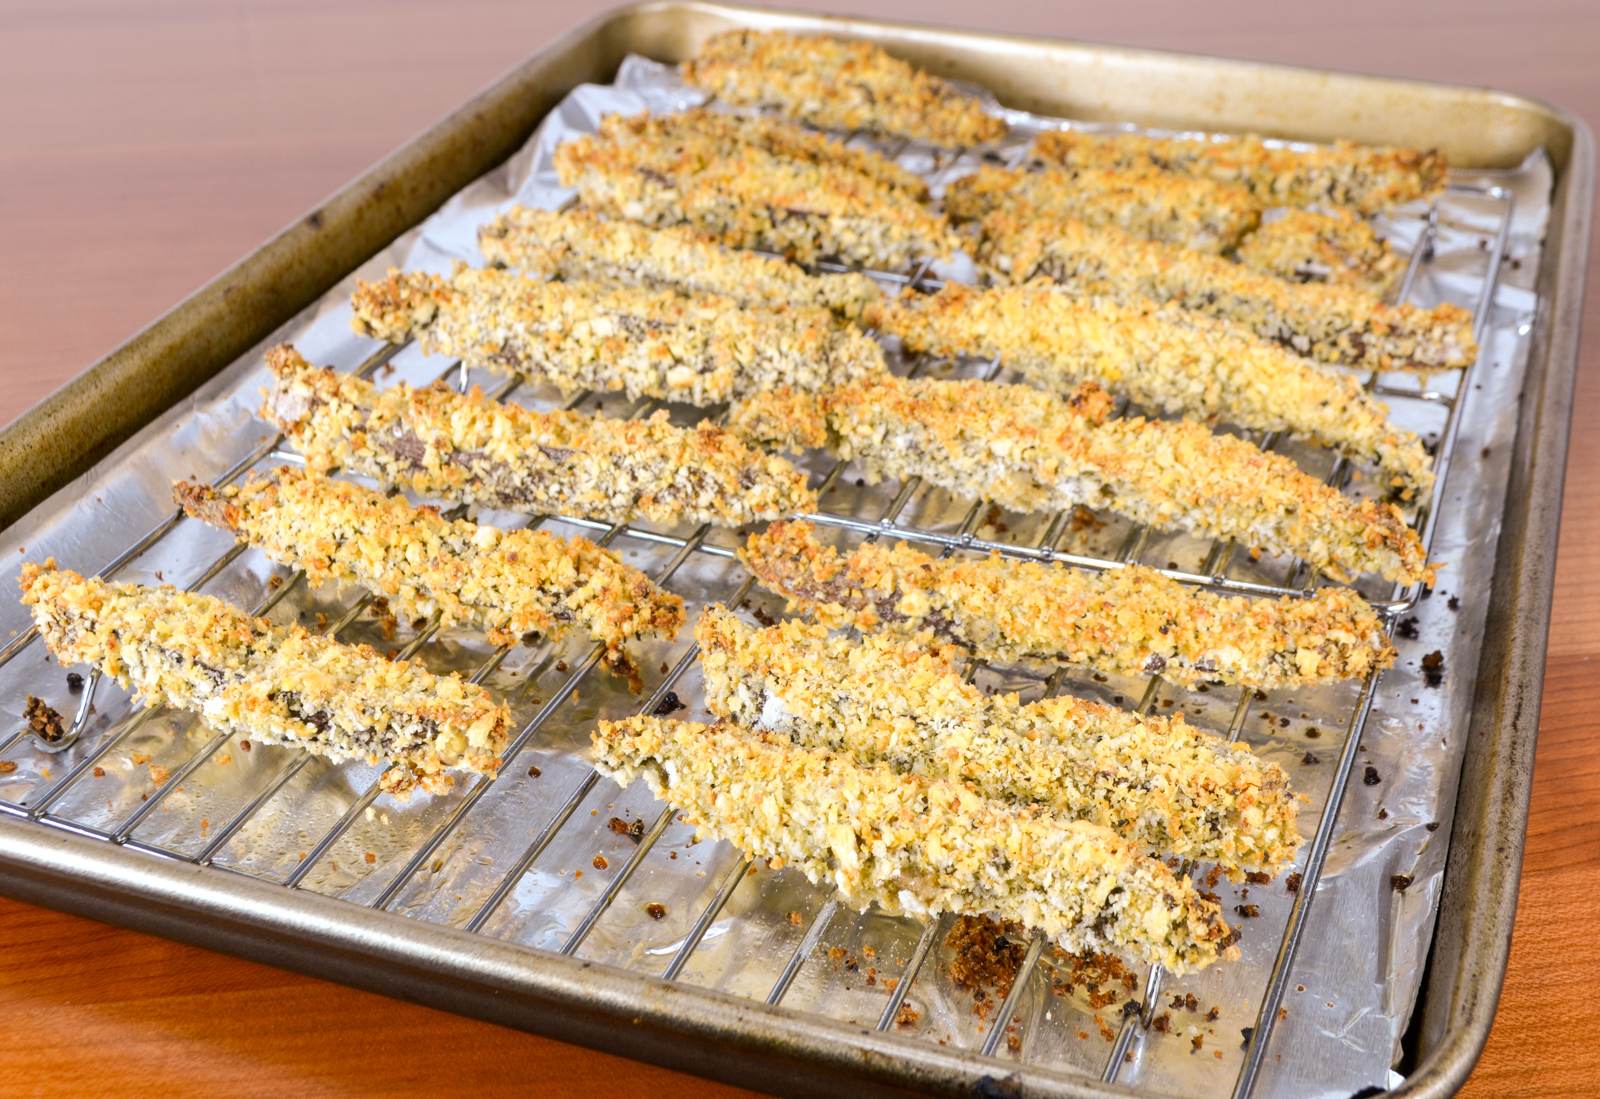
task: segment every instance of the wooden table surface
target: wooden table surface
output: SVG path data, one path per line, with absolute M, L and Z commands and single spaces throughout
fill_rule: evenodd
M 584 0 L 559 6 L 482 0 L 324 3 L 73 0 L 52 4 L 0 0 L 0 418 L 7 421 L 333 189 L 602 3 Z M 0 1091 L 9 1094 L 357 1094 L 446 1090 L 490 1094 L 703 1096 L 741 1093 L 690 1077 L 13 902 L 0 901 Z M 1583 378 L 1579 384 L 1533 801 L 1514 947 L 1496 1026 L 1467 1095 L 1594 1095 L 1599 1087 L 1600 959 L 1591 930 L 1600 883 L 1600 763 L 1587 713 L 1600 705 L 1600 383 L 1600 281 L 1591 256 Z M 1600 5 L 1588 0 L 1436 4 L 1370 0 L 1310 6 L 1259 0 L 1123 4 L 861 0 L 860 13 L 1470 83 L 1492 83 L 1600 119 Z

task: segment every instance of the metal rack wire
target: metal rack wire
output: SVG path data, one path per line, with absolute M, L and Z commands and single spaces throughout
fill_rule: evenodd
M 133 810 L 108 826 L 90 824 L 59 808 L 68 794 L 156 711 L 147 708 L 122 719 L 60 776 L 16 801 L 0 800 L 0 812 L 168 859 L 182 859 L 232 873 L 217 856 L 261 816 L 314 758 L 298 755 L 224 820 L 197 852 L 183 853 L 134 835 L 144 821 L 221 749 L 228 736 L 212 736 Z M 1364 680 L 1345 725 L 1336 771 L 1301 868 L 1302 884 L 1288 914 L 1234 1086 L 1235 1096 L 1249 1096 L 1258 1078 L 1299 943 L 1306 932 L 1319 880 L 1381 672 Z M 936 547 L 944 554 L 979 551 L 1100 570 L 1119 568 L 1140 558 L 1150 533 L 1133 527 L 1114 555 L 1098 556 L 1058 549 L 1071 513 L 1053 515 L 1030 545 L 978 537 L 984 502 L 973 503 L 953 533 L 904 522 L 902 516 L 922 486 L 914 479 L 903 482 L 873 518 L 823 509 L 807 518 L 867 537 L 895 537 Z M 591 770 L 556 800 L 538 828 L 461 926 L 482 934 L 523 879 L 579 817 L 578 810 L 601 779 Z M 1426 546 L 1431 543 L 1475 366 L 1464 372 L 1453 392 L 1390 386 L 1373 373 L 1367 389 L 1390 401 L 1421 401 L 1444 409 L 1433 494 L 1417 508 L 1415 522 Z M 601 545 L 632 541 L 671 550 L 653 578 L 664 587 L 697 554 L 736 567 L 731 550 L 708 540 L 709 525 L 682 536 L 627 523 L 602 523 L 576 516 L 532 516 L 530 527 L 552 519 L 596 533 Z M 366 905 L 391 910 L 403 891 L 471 818 L 500 776 L 480 778 L 408 854 L 381 870 L 388 875 Z M 1235 594 L 1296 597 L 1311 591 L 1316 579 L 1297 561 L 1278 583 L 1229 576 L 1232 543 L 1211 544 L 1197 570 L 1161 569 L 1177 580 Z M 646 828 L 633 852 L 615 868 L 554 953 L 577 953 L 676 819 L 665 807 Z M 733 858 L 659 973 L 667 981 L 679 980 L 751 868 L 749 857 Z M 1158 966 L 1145 973 L 1139 1010 L 1125 1014 L 1099 1074 L 1104 1081 L 1117 1081 L 1152 1025 L 1166 974 Z M 1502 187 L 1455 184 L 1451 190 L 1500 204 L 1501 211 L 1474 310 L 1474 335 L 1484 335 L 1511 229 L 1514 198 Z M 874 1024 L 875 1031 L 888 1033 L 937 947 L 951 931 L 949 918 L 922 926 Z M 1033 935 L 1007 993 L 985 1030 L 978 1049 L 1004 1072 L 1018 1067 L 997 1053 L 1048 945 Z M 601 661 L 600 645 L 573 666 L 507 745 L 503 775 Z M 376 780 L 351 797 L 342 815 L 314 841 L 281 885 L 299 889 L 380 795 Z M 835 901 L 822 902 L 762 999 L 768 1007 L 781 1005 L 841 910 Z M 96 576 L 115 577 L 179 526 L 185 516 L 175 510 L 100 568 Z M 1404 298 L 1429 260 L 1441 217 L 1437 202 L 1429 211 L 1399 292 Z M 267 460 L 292 461 L 278 437 L 254 449 L 211 482 L 226 486 Z M 655 709 L 695 663 L 696 648 L 691 644 L 642 702 L 641 713 Z M 1418 584 L 1373 600 L 1390 629 L 1423 593 Z M 911 272 L 866 271 L 887 284 L 930 290 L 940 284 L 925 264 Z M 191 591 L 210 583 L 245 550 L 237 543 L 187 582 Z M 1241 689 L 1226 731 L 1230 741 L 1241 736 L 1254 695 Z M 290 595 L 302 577 L 297 575 L 266 592 L 251 610 L 261 614 Z M 468 678 L 480 683 L 498 669 L 512 648 L 503 645 L 478 664 Z M 30 629 L 0 648 L 0 667 L 26 652 L 37 635 Z M 368 607 L 371 597 L 361 597 L 327 627 L 330 635 L 340 634 Z M 436 635 L 437 621 L 423 625 L 399 654 L 405 658 L 423 651 Z M 355 367 L 357 375 L 369 376 L 401 350 L 386 346 Z M 72 729 L 82 729 L 99 682 L 95 675 L 86 686 Z M 1154 675 L 1147 680 L 1136 709 L 1148 713 L 1164 683 Z M 848 464 L 836 461 L 817 486 L 821 500 L 836 486 Z M 934 159 L 934 182 L 964 162 L 960 153 Z M 548 673 L 555 651 L 548 643 L 531 658 L 535 668 Z M 468 384 L 467 370 L 454 362 L 438 376 Z M 728 601 L 738 606 L 750 592 L 754 579 L 745 577 Z M 24 730 L 0 743 L 0 757 L 23 746 Z M 1327 479 L 1343 485 L 1351 467 L 1340 459 Z M 1059 670 L 1043 683 L 1046 692 L 1062 689 L 1066 676 Z M 514 377 L 492 395 L 508 397 L 520 382 Z M 981 376 L 996 377 L 1001 365 L 990 362 Z M 1267 435 L 1256 440 L 1270 448 L 1280 440 Z M 658 406 L 648 402 L 633 414 L 646 415 Z M 912 1047 L 926 1038 L 899 1036 Z M 916 359 L 913 373 L 930 364 Z

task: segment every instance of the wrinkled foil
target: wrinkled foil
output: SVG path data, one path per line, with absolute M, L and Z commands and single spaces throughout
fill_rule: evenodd
M 1539 154 L 1516 170 L 1455 175 L 1512 189 L 1517 210 L 1454 455 L 1432 555 L 1444 564 L 1437 589 L 1402 625 L 1399 665 L 1381 679 L 1257 1095 L 1336 1096 L 1392 1084 L 1434 926 L 1532 320 L 1538 304 L 1532 289 L 1548 213 L 1551 167 Z M 537 840 L 548 841 L 483 926 L 483 932 L 538 950 L 559 948 L 637 847 L 624 824 L 653 821 L 661 809 L 644 789 L 587 782 L 587 736 L 596 718 L 632 713 L 640 699 L 600 672 L 589 674 L 565 700 L 557 691 L 588 649 L 578 640 L 517 650 L 486 679 L 524 724 L 549 709 L 535 736 L 437 849 L 406 875 L 409 860 L 467 798 L 471 782 L 440 798 L 376 799 L 305 874 L 302 887 L 365 905 L 377 901 L 416 919 L 463 927 Z M 20 561 L 49 557 L 88 573 L 170 512 L 169 483 L 179 477 L 213 478 L 274 433 L 257 418 L 264 346 L 292 340 L 311 361 L 352 368 L 375 349 L 350 331 L 348 298 L 356 280 L 396 267 L 445 271 L 456 261 L 477 262 L 476 228 L 515 202 L 555 208 L 571 198 L 552 172 L 557 143 L 595 128 L 602 113 L 677 110 L 703 100 L 667 67 L 630 57 L 612 85 L 575 88 L 516 156 L 463 191 L 240 360 L 0 536 L 4 589 L 12 592 Z M 125 691 L 103 684 L 85 734 L 67 750 L 50 753 L 25 736 L 7 750 L 0 800 L 30 805 L 79 765 L 85 772 L 52 803 L 51 817 L 190 859 L 211 851 L 216 864 L 276 882 L 289 877 L 377 776 L 374 765 L 310 763 L 283 780 L 300 757 L 288 749 L 225 741 L 189 717 L 162 711 L 117 737 L 134 709 Z M 1243 929 L 1242 960 L 1165 984 L 1165 1028 L 1140 1037 L 1120 1079 L 1154 1094 L 1224 1093 L 1231 1088 L 1292 900 L 1283 876 L 1267 885 L 1216 883 L 1227 917 Z M 742 857 L 672 822 L 576 952 L 583 958 L 657 976 Z M 747 871 L 678 979 L 763 1000 L 827 898 L 793 871 Z M 782 1003 L 871 1027 L 922 929 L 914 920 L 840 910 L 826 925 Z M 1241 738 L 1288 769 L 1305 801 L 1299 824 L 1309 838 L 1326 797 L 1359 685 L 1339 684 L 1251 701 Z M 1123 1001 L 1091 1011 L 1083 988 L 1048 954 L 1027 985 L 1001 1059 L 1100 1074 Z M 1411 300 L 1475 302 L 1500 214 L 1498 204 L 1450 194 L 1443 202 L 1434 256 L 1421 270 Z M 907 1040 L 977 1049 L 988 1026 L 949 973 L 949 947 L 939 940 L 906 997 L 916 1021 L 894 1029 Z M 232 544 L 229 535 L 186 520 L 123 571 L 121 579 L 188 584 Z M 69 717 L 79 698 L 38 643 L 0 669 L 0 704 L 10 727 L 21 728 L 24 697 L 35 693 Z M 744 577 L 725 552 L 735 535 L 720 530 L 678 567 L 667 586 L 687 597 L 691 622 L 705 604 L 731 597 Z M 202 589 L 252 607 L 290 574 L 247 550 Z M 1190 693 L 1161 684 L 1154 708 L 1225 732 L 1240 700 L 1231 687 Z M 339 617 L 355 593 L 297 584 L 270 614 L 316 626 Z M 865 484 L 847 468 L 823 509 L 877 520 L 898 486 Z M 912 497 L 900 521 L 946 532 L 960 530 L 971 504 L 925 488 Z M 429 667 L 470 673 L 492 652 L 481 637 L 454 630 L 421 649 Z M 1146 563 L 1197 567 L 1209 545 L 1185 536 L 1154 534 L 1141 555 Z M 1093 553 L 1113 552 L 1129 528 L 1109 515 L 1102 526 L 1073 524 L 1058 546 Z M 1144 681 L 1078 676 L 1062 689 L 1131 706 L 1145 693 Z M 1033 545 L 1047 518 L 981 513 L 978 534 Z M 656 574 L 677 551 L 628 530 L 612 544 L 629 562 Z M 365 613 L 339 636 L 393 651 L 414 635 Z M 431 381 L 450 365 L 407 348 L 377 380 Z M 1398 400 L 1394 418 L 1429 437 L 1443 427 L 1443 410 L 1428 400 Z M 685 636 L 642 647 L 641 666 L 654 685 L 688 648 Z M 1289 563 L 1234 553 L 1229 574 L 1281 583 Z M 1006 111 L 1015 129 L 1000 156 L 1018 157 L 1034 131 L 1069 123 Z M 982 669 L 980 684 L 1038 694 L 1038 671 Z M 1422 231 L 1421 207 L 1394 213 L 1384 228 L 1405 249 Z M 559 393 L 526 383 L 509 398 L 538 408 L 559 404 Z M 703 713 L 694 671 L 675 686 L 688 718 Z M 214 838 L 277 781 L 283 785 L 220 846 Z M 20 604 L 0 600 L 0 637 L 28 624 Z M 1287 451 L 1317 474 L 1333 468 L 1327 452 L 1295 446 Z M 905 166 L 932 173 L 931 149 L 893 149 Z M 1443 653 L 1443 682 L 1429 686 L 1419 666 L 1424 653 Z M 594 527 L 552 519 L 548 530 L 596 535 Z M 629 402 L 610 397 L 585 406 L 627 415 Z M 973 373 L 981 363 L 930 365 L 931 372 Z M 971 279 L 971 264 L 955 262 L 939 274 Z M 528 517 L 484 513 L 482 521 L 516 525 Z M 1458 380 L 1440 375 L 1424 384 L 1448 394 Z M 967 168 L 940 165 L 936 188 Z M 782 605 L 757 593 L 753 602 L 776 614 Z M 832 463 L 815 455 L 805 463 L 820 474 Z

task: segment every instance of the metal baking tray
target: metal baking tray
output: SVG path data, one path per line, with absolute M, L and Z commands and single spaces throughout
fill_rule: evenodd
M 555 102 L 578 82 L 608 80 L 626 53 L 678 61 L 710 32 L 750 22 L 873 38 L 935 70 L 991 89 L 1005 105 L 1048 115 L 1186 129 L 1253 130 L 1306 141 L 1342 137 L 1442 147 L 1456 165 L 1510 167 L 1541 147 L 1551 156 L 1556 182 L 1497 554 L 1431 961 L 1408 1054 L 1405 1094 L 1446 1094 L 1465 1079 L 1488 1031 L 1509 945 L 1529 787 L 1577 344 L 1578 313 L 1593 182 L 1593 142 L 1582 122 L 1544 105 L 1496 92 L 1304 71 L 1205 58 L 699 4 L 649 4 L 620 10 L 567 35 L 320 206 L 0 433 L 0 515 L 11 524 L 217 374 L 384 246 L 520 146 Z M 904 1092 L 1128 1095 L 1126 1085 L 1000 1050 L 1023 980 L 974 1041 L 944 1045 L 903 1036 L 889 1023 L 911 980 L 889 997 L 877 1027 L 776 1005 L 816 947 L 832 909 L 812 904 L 810 921 L 768 990 L 744 996 L 677 979 L 747 873 L 739 860 L 720 862 L 707 877 L 703 904 L 655 975 L 573 956 L 672 822 L 663 815 L 635 850 L 592 886 L 562 949 L 537 949 L 496 937 L 489 917 L 585 802 L 586 785 L 546 822 L 525 823 L 510 843 L 521 852 L 464 929 L 434 922 L 401 886 L 435 857 L 473 802 L 395 857 L 393 886 L 361 903 L 319 895 L 292 869 L 279 884 L 215 863 L 215 841 L 178 853 L 140 840 L 134 827 L 103 830 L 0 800 L 0 889 L 11 895 L 707 1075 L 786 1092 Z M 1234 1090 L 1247 1095 L 1266 1056 L 1282 1057 L 1270 1034 L 1296 945 L 1315 908 L 1310 886 L 1293 903 Z M 1352 696 L 1351 720 L 1311 852 L 1326 852 L 1371 699 L 1371 683 Z M 701 535 L 651 536 L 668 572 L 704 558 L 726 562 L 726 544 Z M 351 788 L 345 812 L 308 852 L 316 866 L 374 802 Z M 1099 1076 L 1114 1077 L 1150 1012 L 1125 1019 Z M 588 683 L 581 664 L 541 704 L 530 731 Z M 967 549 L 982 514 L 974 508 L 944 536 Z M 171 530 L 162 523 L 107 565 L 131 561 Z M 905 968 L 914 977 L 939 928 L 915 937 Z M 891 489 L 888 507 L 899 513 L 912 494 Z M 665 667 L 652 703 L 682 669 Z M 164 797 L 192 771 L 157 783 Z M 283 788 L 269 781 L 250 810 Z M 1499 244 L 1484 284 L 1491 293 Z

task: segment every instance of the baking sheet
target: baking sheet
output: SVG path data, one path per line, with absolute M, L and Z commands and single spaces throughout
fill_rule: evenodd
M 1401 663 L 1382 683 L 1258 1093 L 1343 1095 L 1390 1079 L 1432 931 L 1462 745 L 1459 741 L 1476 661 L 1534 301 L 1531 287 L 1548 210 L 1550 167 L 1538 156 L 1517 171 L 1480 177 L 1516 192 L 1517 216 L 1458 445 L 1432 555 L 1446 564 L 1436 593 L 1416 608 L 1415 639 L 1400 639 Z M 468 819 L 388 901 L 397 912 L 461 926 L 542 831 L 563 823 L 484 930 L 542 950 L 558 947 L 579 922 L 633 846 L 605 822 L 654 819 L 658 807 L 641 788 L 621 792 L 605 781 L 570 803 L 588 769 L 582 753 L 594 718 L 629 713 L 638 701 L 609 680 L 589 676 L 474 807 Z M 214 476 L 272 433 L 252 416 L 262 378 L 259 352 L 244 359 L 0 537 L 8 582 L 21 559 L 50 555 L 86 572 L 100 565 L 165 514 L 171 478 Z M 298 758 L 284 750 L 217 742 L 202 725 L 165 713 L 126 737 L 52 807 L 57 817 L 104 830 L 127 820 L 202 748 L 211 752 L 131 833 L 137 841 L 189 857 L 206 850 L 217 830 Z M 677 109 L 701 100 L 666 68 L 634 57 L 611 86 L 575 89 L 524 149 L 356 273 L 371 278 L 389 265 L 445 271 L 455 259 L 476 260 L 475 228 L 513 201 L 555 207 L 569 196 L 555 184 L 549 156 L 560 139 L 593 129 L 602 112 Z M 1239 1028 L 1250 1025 L 1290 902 L 1281 880 L 1243 892 L 1219 883 L 1224 905 L 1258 904 L 1260 916 L 1242 920 L 1244 959 L 1167 985 L 1163 1000 L 1193 992 L 1199 1010 L 1171 1009 L 1168 1030 L 1140 1043 L 1122 1078 L 1160 1094 L 1226 1091 L 1240 1067 Z M 657 974 L 740 857 L 723 844 L 700 843 L 672 824 L 578 952 L 581 957 Z M 741 881 L 680 979 L 762 998 L 826 899 L 794 874 L 761 870 Z M 884 981 L 866 982 L 868 969 L 894 975 L 921 930 L 910 921 L 843 912 L 830 921 L 783 1004 L 871 1025 L 886 999 Z M 216 853 L 218 864 L 282 881 L 376 776 L 373 767 L 308 765 Z M 377 799 L 304 878 L 304 887 L 366 904 L 385 893 L 408 858 L 468 796 L 466 789 L 430 802 Z M 1290 769 L 1308 802 L 1300 827 L 1313 830 L 1357 687 L 1343 685 L 1251 702 L 1243 739 Z M 1100 1072 L 1120 1004 L 1089 1013 L 1081 987 L 1061 995 L 1062 971 L 1041 966 L 1019 1008 L 1016 1049 L 1003 1042 L 1000 1055 Z M 1435 256 L 1419 277 L 1412 300 L 1474 302 L 1499 206 L 1455 196 L 1446 201 Z M 906 1037 L 973 1048 L 987 1028 L 938 947 L 907 998 L 919 1016 Z M 20 804 L 96 752 L 129 711 L 122 691 L 104 687 L 88 735 L 66 753 L 43 753 L 24 740 L 4 756 L 16 769 L 0 776 L 0 798 Z M 558 651 L 518 649 L 488 680 L 527 722 L 545 707 L 587 647 L 577 641 Z M 348 330 L 351 278 L 272 338 L 293 340 L 310 359 L 350 367 L 374 349 Z M 122 575 L 130 579 L 186 583 L 229 545 L 227 536 L 186 521 Z M 75 698 L 37 645 L 0 670 L 0 703 L 15 722 L 29 692 L 70 713 Z M 725 557 L 692 554 L 669 584 L 698 607 L 729 595 L 743 579 Z M 1236 691 L 1183 692 L 1164 687 L 1154 704 L 1221 731 L 1235 713 Z M 204 588 L 249 606 L 282 571 L 249 552 Z M 948 532 L 968 515 L 968 503 L 923 490 L 912 498 L 901 520 Z M 897 487 L 859 485 L 849 470 L 823 507 L 876 519 Z M 421 653 L 429 666 L 471 671 L 490 651 L 469 633 L 449 633 Z M 351 593 L 297 588 L 273 614 L 338 617 Z M 1152 536 L 1142 559 L 1193 568 L 1209 547 L 1189 537 Z M 631 562 L 653 572 L 670 563 L 674 549 L 625 534 L 615 546 Z M 1045 520 L 996 514 L 979 533 L 1031 545 Z M 1133 705 L 1145 683 L 1083 678 L 1064 689 Z M 1121 542 L 1125 524 L 1072 531 L 1062 547 L 1104 553 Z M 1439 430 L 1443 410 L 1421 400 L 1396 402 L 1396 419 L 1423 433 Z M 425 383 L 447 366 L 408 349 L 395 359 L 393 377 Z M 407 640 L 364 617 L 340 637 L 394 648 Z M 1230 574 L 1279 581 L 1286 563 L 1235 556 Z M 911 147 L 899 159 L 946 182 L 961 171 Z M 652 679 L 686 649 L 688 638 L 650 648 L 644 664 Z M 1038 692 L 1037 675 L 983 671 L 980 683 Z M 1011 112 L 1018 133 L 1002 154 L 1019 152 L 1031 130 L 1062 123 Z M 1446 656 L 1443 683 L 1426 686 L 1417 663 L 1435 648 Z M 554 392 L 523 386 L 513 399 L 543 407 L 559 402 Z M 1389 227 L 1399 242 L 1415 239 L 1421 219 L 1396 216 Z M 0 627 L 14 632 L 27 622 L 18 605 L 5 602 Z M 1332 468 L 1323 452 L 1290 451 L 1315 472 Z M 970 374 L 982 363 L 930 366 Z M 731 546 L 732 533 L 715 532 L 712 545 Z M 651 918 L 645 904 L 663 904 L 666 918 Z M 971 277 L 959 262 L 940 274 Z M 1451 377 L 1428 382 L 1448 393 Z

